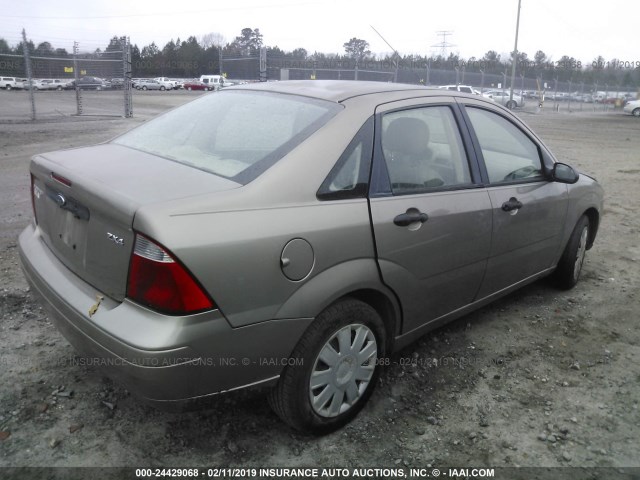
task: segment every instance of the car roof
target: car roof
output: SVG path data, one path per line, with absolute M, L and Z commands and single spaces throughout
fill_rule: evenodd
M 294 80 L 290 81 L 266 82 L 226 87 L 225 90 L 242 90 L 265 91 L 280 93 L 294 94 L 337 102 L 341 102 L 353 97 L 390 92 L 418 92 L 422 94 L 437 96 L 443 96 L 442 90 L 435 87 L 427 87 L 420 85 L 366 81 L 330 80 Z

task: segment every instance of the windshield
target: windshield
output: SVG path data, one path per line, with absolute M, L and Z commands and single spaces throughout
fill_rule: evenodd
M 209 94 L 157 118 L 115 139 L 114 143 L 144 151 L 245 184 L 253 180 L 334 116 L 341 107 L 332 102 L 291 95 L 251 91 L 228 91 Z

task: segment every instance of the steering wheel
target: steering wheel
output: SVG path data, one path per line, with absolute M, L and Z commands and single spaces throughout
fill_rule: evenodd
M 534 173 L 538 173 L 539 169 L 535 168 L 534 166 L 528 165 L 529 166 L 522 167 L 511 172 L 504 177 L 504 180 L 515 180 L 526 177 L 530 176 Z

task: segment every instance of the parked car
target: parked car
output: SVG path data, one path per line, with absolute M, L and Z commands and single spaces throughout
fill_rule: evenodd
M 57 90 L 59 91 L 71 88 L 73 88 L 73 83 L 71 80 L 55 79 L 43 79 L 38 81 L 36 85 L 36 89 L 41 90 Z
M 24 88 L 23 87 L 23 86 L 18 84 L 21 84 L 20 79 L 19 79 L 15 77 L 0 77 L 0 88 L 2 88 L 8 91 L 14 89 Z
M 435 328 L 549 274 L 562 289 L 578 283 L 586 251 L 594 244 L 602 211 L 603 190 L 594 179 L 557 160 L 535 133 L 505 108 L 479 96 L 402 84 L 340 81 L 286 81 L 232 87 L 198 99 L 162 115 L 105 144 L 33 156 L 30 166 L 34 220 L 19 236 L 20 257 L 27 280 L 51 311 L 50 318 L 72 344 L 132 391 L 159 405 L 170 405 L 244 387 L 270 386 L 269 402 L 281 418 L 296 429 L 323 433 L 339 428 L 355 416 L 371 395 L 386 357 Z
M 196 90 L 206 90 L 210 91 L 214 88 L 207 84 L 203 83 L 198 80 L 195 79 L 190 81 L 184 82 L 183 87 L 184 89 L 189 91 Z
M 211 87 L 211 90 L 220 90 L 221 88 L 228 87 L 233 85 L 233 83 L 227 80 L 224 76 L 220 75 L 201 75 L 199 81 Z
M 523 105 L 523 101 L 522 97 L 518 95 L 514 92 L 512 99 L 508 90 L 503 91 L 501 90 L 489 90 L 485 92 L 482 95 L 493 100 L 497 103 L 506 106 L 509 110 Z
M 77 85 L 79 89 L 86 90 L 99 90 L 97 91 L 108 89 L 111 87 L 109 83 L 103 79 L 96 77 L 88 76 L 84 76 L 79 79 Z M 75 88 L 75 80 L 73 83 L 73 88 Z
M 34 89 L 37 90 L 55 90 L 55 84 L 54 86 L 51 79 L 39 79 L 34 82 Z
M 624 112 L 629 113 L 632 115 L 636 117 L 640 117 L 640 100 L 632 100 L 634 101 L 629 101 L 624 105 L 623 110 Z
M 175 85 L 175 89 L 179 89 L 183 88 L 184 80 L 182 79 L 171 79 L 172 83 L 173 81 Z
M 158 82 L 161 86 L 160 90 L 171 90 L 176 89 L 176 82 L 175 82 L 167 77 L 157 77 L 153 79 Z
M 114 89 L 123 89 L 125 80 L 124 78 L 113 78 L 110 80 L 111 88 Z
M 135 89 L 140 90 L 166 90 L 166 87 L 157 81 L 152 79 L 142 79 L 136 83 Z
M 28 79 L 26 80 L 25 80 L 23 84 L 25 90 L 30 90 L 28 89 L 32 88 L 37 91 L 38 90 L 47 90 L 49 86 L 45 83 L 44 85 L 42 79 L 32 79 L 30 84 Z
M 467 85 L 446 85 L 442 86 L 439 86 L 438 88 L 452 91 L 456 91 L 465 93 L 474 94 L 480 95 L 480 92 L 476 90 L 472 87 Z

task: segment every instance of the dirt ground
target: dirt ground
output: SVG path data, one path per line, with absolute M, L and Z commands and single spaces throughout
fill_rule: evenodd
M 184 413 L 168 413 L 148 407 L 93 368 L 74 364 L 75 353 L 32 297 L 18 265 L 17 236 L 32 218 L 29 194 L 28 160 L 35 153 L 104 141 L 189 97 L 135 96 L 137 108 L 135 119 L 68 118 L 34 123 L 0 123 L 0 409 L 0 466 L 69 466 L 346 467 L 569 467 L 640 467 L 640 361 L 640 291 L 640 121 L 619 112 L 530 111 L 518 113 L 539 134 L 560 159 L 596 176 L 606 190 L 605 210 L 596 244 L 588 254 L 580 284 L 569 292 L 559 291 L 543 280 L 436 331 L 393 357 L 368 405 L 355 421 L 340 431 L 318 439 L 292 432 L 270 411 L 262 391 L 246 392 L 214 398 L 207 410 Z

